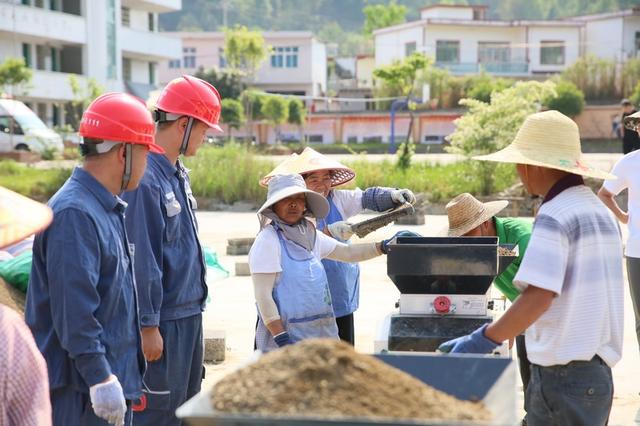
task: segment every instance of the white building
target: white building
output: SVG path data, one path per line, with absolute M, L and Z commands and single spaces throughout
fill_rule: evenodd
M 419 51 L 435 58 L 436 65 L 448 69 L 454 74 L 474 74 L 482 69 L 491 74 L 510 76 L 525 76 L 561 72 L 583 55 L 591 53 L 601 57 L 626 58 L 637 55 L 640 36 L 640 7 L 621 12 L 580 17 L 562 20 L 530 21 L 525 20 L 501 21 L 486 19 L 487 6 L 460 6 L 438 5 L 422 8 L 420 20 L 381 29 L 374 31 L 376 66 L 387 64 Z
M 15 94 L 16 98 L 24 100 L 50 125 L 59 125 L 65 122 L 64 104 L 73 98 L 68 76 L 77 73 L 80 84 L 85 88 L 88 78 L 94 78 L 104 89 L 112 91 L 128 91 L 145 99 L 150 90 L 157 86 L 159 62 L 179 55 L 181 51 L 181 41 L 158 32 L 158 13 L 181 10 L 181 0 L 0 0 L 0 61 L 7 57 L 22 57 L 33 70 L 33 79 L 27 95 Z
M 267 59 L 257 71 L 253 85 L 268 92 L 312 96 L 318 96 L 326 92 L 326 78 L 327 58 L 325 45 L 314 38 L 312 32 L 300 31 L 267 31 L 262 34 L 271 51 Z M 221 69 L 227 66 L 224 56 L 224 32 L 176 32 L 171 34 L 182 41 L 183 55 L 172 60 L 161 63 L 159 70 L 160 83 L 164 84 L 183 74 L 194 74 L 199 68 L 210 69 L 215 67 Z

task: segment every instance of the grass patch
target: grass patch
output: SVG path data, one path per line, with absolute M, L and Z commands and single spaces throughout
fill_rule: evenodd
M 72 173 L 72 169 L 38 169 L 10 160 L 0 161 L 0 185 L 19 193 L 34 199 L 45 202 L 62 186 Z

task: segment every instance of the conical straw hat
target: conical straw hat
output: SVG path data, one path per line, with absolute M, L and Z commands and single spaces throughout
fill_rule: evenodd
M 503 200 L 483 203 L 478 200 L 469 193 L 463 193 L 451 200 L 446 206 L 449 224 L 448 235 L 454 237 L 462 236 L 488 220 L 507 207 L 508 201 Z
M 331 179 L 332 188 L 347 183 L 356 177 L 355 172 L 339 162 L 333 160 L 308 147 L 299 155 L 293 154 L 280 164 L 272 171 L 260 180 L 261 186 L 267 186 L 270 179 L 274 176 L 280 174 L 291 174 L 291 173 L 304 175 L 309 173 L 321 171 L 330 171 Z
M 530 165 L 556 169 L 583 176 L 601 179 L 617 179 L 614 175 L 597 169 L 586 162 L 581 151 L 579 131 L 575 122 L 568 117 L 554 110 L 532 114 L 528 117 L 520 128 L 513 142 L 502 150 L 492 154 L 473 157 L 478 160 Z
M 640 131 L 640 111 L 639 111 L 624 118 L 623 123 L 625 127 L 626 128 L 633 131 Z

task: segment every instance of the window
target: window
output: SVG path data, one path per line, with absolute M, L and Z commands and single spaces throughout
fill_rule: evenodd
M 57 104 L 53 104 L 52 107 L 52 122 L 53 126 L 59 126 L 62 124 L 60 118 L 60 106 Z
M 117 61 L 116 38 L 116 17 L 115 0 L 107 0 L 107 11 L 105 19 L 106 21 L 106 36 L 107 58 L 107 78 L 112 79 L 117 79 Z
M 169 60 L 169 68 L 172 69 L 176 69 L 181 67 L 181 60 L 179 59 Z
M 192 47 L 184 47 L 183 50 L 183 67 L 185 68 L 192 69 L 196 68 L 196 48 Z
M 23 42 L 22 47 L 22 52 L 25 63 L 27 67 L 32 67 L 31 52 L 31 45 Z
M 638 57 L 638 56 L 640 53 L 640 31 L 636 31 L 635 34 L 635 49 L 634 56 Z
M 62 9 L 61 4 L 61 0 L 50 0 L 49 8 L 53 11 L 61 11 Z
M 39 8 L 44 8 L 44 0 L 35 0 L 35 6 Z
M 37 106 L 37 113 L 41 120 L 46 123 L 49 121 L 47 115 L 48 111 L 47 104 L 45 103 L 38 103 Z
M 122 6 L 124 7 L 121 7 L 121 25 L 124 27 L 130 27 L 130 8 L 126 7 Z
M 132 68 L 131 59 L 129 58 L 122 58 L 122 65 L 123 71 L 122 69 L 123 79 L 125 81 L 131 81 L 132 77 Z
M 155 85 L 156 83 L 156 63 L 151 62 L 148 64 L 149 80 L 149 84 L 151 85 Z
M 58 72 L 60 71 L 59 50 L 55 48 L 51 47 L 50 49 L 51 61 L 51 71 L 55 71 Z
M 219 68 L 222 69 L 227 67 L 227 63 L 226 59 L 224 55 L 224 48 L 220 47 L 218 49 L 218 55 L 219 59 L 218 64 Z
M 23 0 L 21 1 L 22 5 L 30 6 L 31 5 L 31 1 L 29 0 Z
M 506 63 L 510 62 L 510 44 L 502 42 L 479 42 L 478 47 L 478 62 L 481 64 Z
M 460 41 L 456 41 L 436 40 L 436 62 L 443 63 L 460 63 Z
M 36 69 L 41 70 L 46 70 L 47 68 L 47 50 L 45 46 L 40 45 L 36 45 Z
M 298 58 L 299 48 L 297 47 L 286 46 L 286 47 L 274 47 L 271 57 L 271 67 L 274 68 L 298 68 Z
M 155 32 L 156 27 L 155 22 L 155 17 L 154 13 L 149 13 L 148 16 L 148 30 L 152 32 Z
M 405 57 L 407 57 L 413 54 L 416 50 L 416 42 L 408 42 L 410 43 L 405 43 Z
M 565 49 L 564 42 L 560 41 L 542 41 L 540 49 L 540 65 L 565 65 Z

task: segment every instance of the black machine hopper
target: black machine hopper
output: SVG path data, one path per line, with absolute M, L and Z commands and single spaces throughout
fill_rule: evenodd
M 389 248 L 387 259 L 387 274 L 402 294 L 486 294 L 494 278 L 507 268 L 517 256 L 498 256 L 498 237 L 399 237 Z M 514 246 L 502 245 L 511 250 Z

